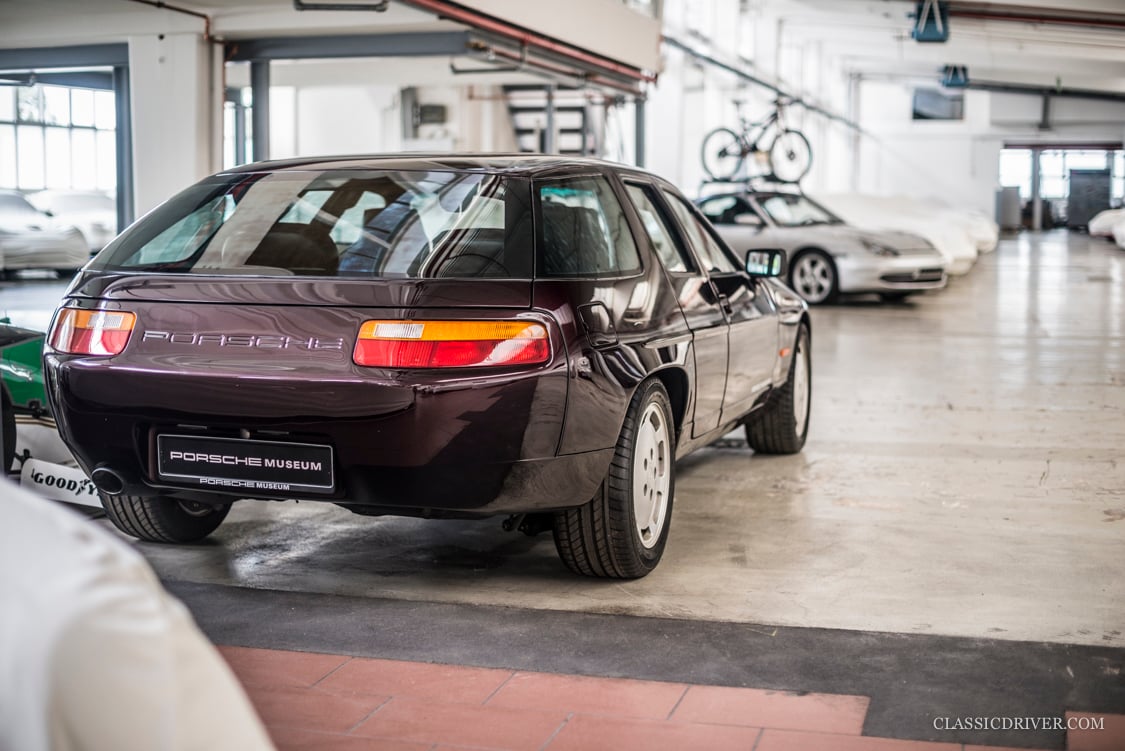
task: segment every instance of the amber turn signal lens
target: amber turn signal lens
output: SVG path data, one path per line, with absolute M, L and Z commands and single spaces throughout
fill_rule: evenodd
M 367 321 L 361 326 L 353 356 L 354 362 L 360 366 L 401 368 L 497 367 L 502 366 L 539 364 L 547 361 L 551 355 L 547 328 L 538 322 L 517 320 L 499 321 Z
M 48 339 L 51 348 L 62 353 L 101 356 L 111 356 L 121 353 L 127 344 L 137 318 L 133 313 L 121 311 L 86 310 L 65 308 L 58 313 Z

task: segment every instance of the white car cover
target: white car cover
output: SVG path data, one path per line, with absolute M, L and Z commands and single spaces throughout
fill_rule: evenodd
M 0 604 L 0 748 L 15 751 L 70 751 L 111 749 L 115 751 L 244 750 L 273 749 L 272 744 L 233 673 L 196 626 L 183 604 L 166 593 L 144 558 L 107 531 L 64 508 L 0 479 Z
M 978 256 L 978 243 L 966 228 L 964 220 L 952 221 L 949 212 L 953 210 L 930 206 L 906 197 L 884 197 L 850 193 L 846 194 L 819 194 L 810 196 L 853 226 L 872 230 L 891 229 L 906 231 L 924 237 L 946 258 L 948 274 L 963 275 L 971 269 Z
M 1108 209 L 1100 212 L 1089 220 L 1087 227 L 1090 236 L 1094 236 L 1109 237 L 1114 235 L 1114 227 L 1125 222 L 1125 208 L 1118 209 Z

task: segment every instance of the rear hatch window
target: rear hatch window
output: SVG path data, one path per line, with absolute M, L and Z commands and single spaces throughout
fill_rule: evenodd
M 289 171 L 217 175 L 192 186 L 153 211 L 104 249 L 89 266 L 94 270 L 222 275 L 303 276 L 397 279 L 452 278 L 531 279 L 533 258 L 529 183 L 525 179 L 477 172 L 364 170 L 360 171 Z

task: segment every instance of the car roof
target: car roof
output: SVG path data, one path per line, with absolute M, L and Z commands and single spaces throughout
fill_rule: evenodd
M 476 171 L 533 176 L 550 173 L 588 170 L 613 172 L 649 177 L 657 176 L 632 166 L 586 157 L 521 153 L 491 153 L 469 154 L 435 153 L 395 153 L 320 157 L 302 157 L 253 163 L 225 170 L 223 174 L 288 171 L 324 171 L 329 170 Z

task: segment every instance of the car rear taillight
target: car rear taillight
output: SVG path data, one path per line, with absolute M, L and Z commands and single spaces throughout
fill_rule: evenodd
M 430 368 L 526 365 L 546 362 L 550 356 L 550 345 L 546 327 L 538 322 L 516 320 L 504 321 L 399 321 L 367 321 L 361 326 L 353 357 L 355 363 L 362 366 L 399 368 Z
M 49 344 L 54 350 L 69 354 L 110 356 L 118 354 L 124 350 L 136 321 L 134 313 L 119 311 L 85 310 L 63 308 L 57 316 L 48 339 Z

